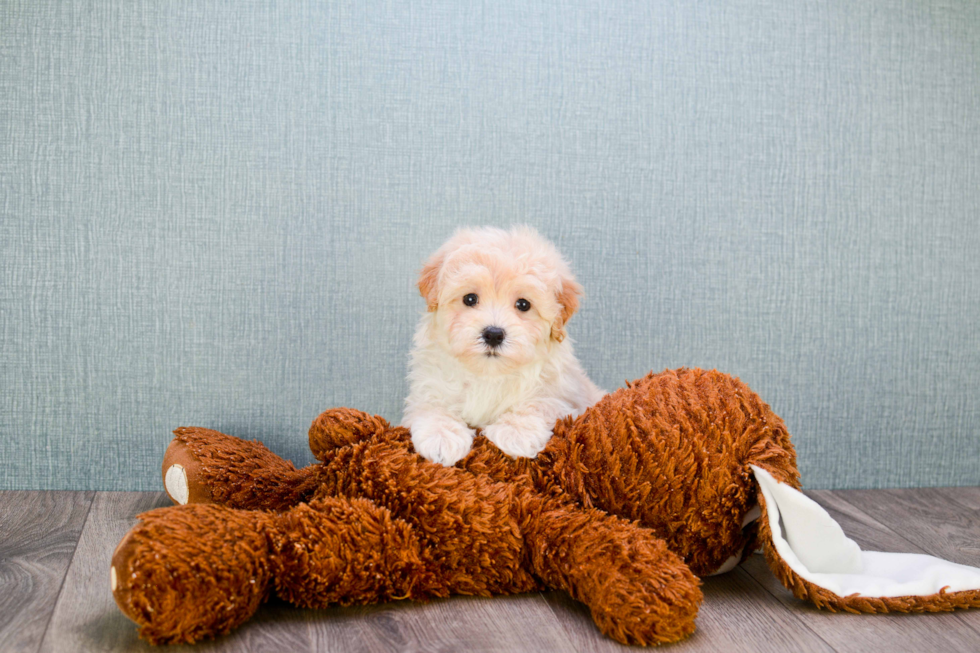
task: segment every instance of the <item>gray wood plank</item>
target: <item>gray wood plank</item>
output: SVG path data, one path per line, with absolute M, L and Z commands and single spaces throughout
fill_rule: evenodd
M 966 486 L 968 487 L 958 487 L 936 488 L 941 494 L 965 507 L 975 511 L 980 511 L 980 487 Z
M 109 561 L 117 543 L 131 526 L 137 513 L 169 503 L 163 493 L 145 493 L 101 492 L 96 495 L 80 538 L 53 615 L 40 649 L 44 651 L 96 651 L 131 650 L 136 638 L 135 627 L 116 607 L 109 588 Z
M 855 615 L 822 611 L 796 598 L 775 579 L 761 556 L 753 556 L 742 565 L 742 569 L 782 603 L 786 608 L 838 651 L 891 651 L 976 650 L 980 640 L 974 626 L 980 616 L 980 612 L 960 612 L 933 614 Z M 844 499 L 841 492 L 820 491 L 806 493 L 823 506 L 841 525 L 845 532 L 864 549 L 914 553 L 931 553 L 911 542 L 861 509 Z
M 311 629 L 317 650 L 336 651 L 361 651 L 375 653 L 390 651 L 474 651 L 488 653 L 510 653 L 516 651 L 533 651 L 537 653 L 575 651 L 574 643 L 540 594 L 487 597 L 458 596 L 426 603 L 402 602 L 310 612 Z
M 540 653 L 572 651 L 575 647 L 540 594 L 489 597 L 457 597 L 423 603 L 403 601 L 366 606 L 337 607 L 321 610 L 303 610 L 275 600 L 260 609 L 254 618 L 229 635 L 213 642 L 196 645 L 193 650 L 229 652 L 238 651 L 328 651 L 340 653 L 376 653 L 410 651 L 454 651 L 463 650 L 487 653 L 509 653 L 515 651 L 534 651 Z
M 55 606 L 58 595 L 95 492 L 55 492 L 2 491 L 0 495 L 0 651 L 37 651 Z
M 973 511 L 950 499 L 946 493 L 936 488 L 864 490 L 849 490 L 837 492 L 841 498 L 916 545 L 929 554 L 963 564 L 980 566 L 980 522 Z
M 686 653 L 724 651 L 756 653 L 795 651 L 832 651 L 831 647 L 785 609 L 740 569 L 731 573 L 704 579 L 702 587 L 704 598 L 697 620 L 697 628 L 691 638 L 669 646 L 669 651 Z M 601 634 L 596 628 L 586 607 L 562 593 L 550 593 L 545 596 L 565 629 L 573 639 L 582 653 L 596 653 L 637 650 L 619 644 Z

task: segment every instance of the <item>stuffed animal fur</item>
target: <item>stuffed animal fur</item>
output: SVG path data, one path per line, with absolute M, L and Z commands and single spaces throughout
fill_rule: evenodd
M 488 595 L 549 589 L 565 591 L 588 606 L 598 629 L 621 643 L 650 644 L 677 641 L 691 634 L 701 599 L 698 577 L 729 569 L 760 545 L 775 575 L 798 596 L 827 609 L 867 612 L 948 610 L 980 605 L 980 570 L 923 556 L 862 552 L 819 507 L 800 493 L 795 453 L 783 421 L 741 381 L 718 372 L 685 369 L 649 375 L 605 397 L 578 418 L 558 421 L 546 449 L 533 459 L 510 459 L 481 436 L 468 456 L 451 469 L 424 460 L 412 450 L 409 431 L 350 408 L 327 410 L 310 427 L 310 447 L 320 462 L 300 470 L 259 444 L 200 428 L 179 428 L 164 460 L 165 485 L 178 506 L 146 512 L 118 545 L 111 563 L 112 588 L 117 604 L 151 643 L 191 642 L 225 633 L 246 621 L 272 593 L 298 606 L 312 608 L 403 599 L 421 600 L 455 594 Z M 909 566 L 927 578 L 909 581 Z M 881 578 L 881 569 L 891 569 L 895 578 Z

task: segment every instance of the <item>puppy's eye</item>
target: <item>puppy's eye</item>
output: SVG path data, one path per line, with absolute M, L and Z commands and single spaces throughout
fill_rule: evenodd
M 463 296 L 463 303 L 467 306 L 474 306 L 479 302 L 478 297 L 475 293 L 471 293 Z
M 530 302 L 523 298 L 521 298 L 516 301 L 515 306 L 519 311 L 525 312 L 530 310 L 531 306 Z

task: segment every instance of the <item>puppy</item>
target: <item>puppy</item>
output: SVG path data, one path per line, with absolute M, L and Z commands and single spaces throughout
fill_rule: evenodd
M 450 466 L 465 456 L 471 447 L 476 428 L 511 457 L 533 457 L 545 447 L 557 418 L 578 415 L 606 394 L 591 382 L 575 357 L 564 327 L 577 308 L 583 290 L 554 246 L 530 227 L 516 227 L 507 231 L 495 228 L 460 229 L 423 266 L 418 284 L 428 310 L 419 321 L 410 358 L 409 391 L 401 424 L 411 429 L 414 449 L 426 459 Z

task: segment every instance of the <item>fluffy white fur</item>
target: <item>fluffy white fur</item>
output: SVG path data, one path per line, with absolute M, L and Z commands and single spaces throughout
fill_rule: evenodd
M 425 263 L 418 284 L 429 310 L 419 321 L 410 362 L 410 390 L 401 424 L 411 429 L 414 448 L 426 459 L 451 466 L 470 451 L 476 427 L 511 457 L 533 457 L 545 447 L 557 418 L 581 413 L 605 394 L 590 381 L 574 355 L 571 342 L 566 338 L 565 324 L 577 307 L 581 288 L 555 247 L 530 227 L 516 227 L 506 231 L 494 228 L 461 229 Z M 494 348 L 481 336 L 488 326 L 505 330 L 504 341 Z M 519 310 L 519 298 L 531 303 L 528 311 Z M 479 299 L 472 307 L 463 302 L 469 294 Z

